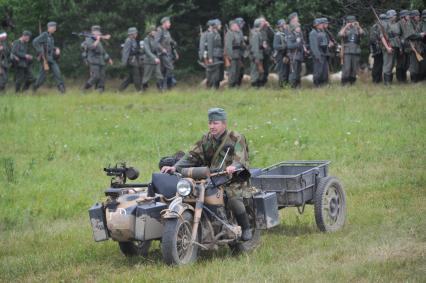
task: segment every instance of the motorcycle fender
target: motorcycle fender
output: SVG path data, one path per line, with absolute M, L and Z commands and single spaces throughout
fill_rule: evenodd
M 187 204 L 182 202 L 182 198 L 178 196 L 169 206 L 169 208 L 163 211 L 162 216 L 163 219 L 180 218 L 182 215 L 184 211 L 189 210 L 193 212 L 194 212 L 194 208 L 191 206 Z

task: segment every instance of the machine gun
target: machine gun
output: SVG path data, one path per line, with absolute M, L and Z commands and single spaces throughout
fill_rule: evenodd
M 111 187 L 115 188 L 138 187 L 146 187 L 149 185 L 147 184 L 126 184 L 127 179 L 132 180 L 136 180 L 139 176 L 139 172 L 136 168 L 132 167 L 128 167 L 124 161 L 123 163 L 117 164 L 113 167 L 109 166 L 103 169 L 107 176 L 111 176 L 112 177 L 111 182 Z

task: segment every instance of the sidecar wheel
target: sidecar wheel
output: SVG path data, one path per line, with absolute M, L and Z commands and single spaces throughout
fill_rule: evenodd
M 138 241 L 120 242 L 118 243 L 121 251 L 126 257 L 131 257 L 138 256 L 147 257 L 151 244 L 150 240 L 146 241 Z
M 191 243 L 193 216 L 189 211 L 185 211 L 180 218 L 174 219 L 167 219 L 164 226 L 161 247 L 163 259 L 168 265 L 182 265 L 192 263 L 197 259 L 198 251 L 198 246 Z M 197 237 L 196 241 L 198 241 L 198 233 Z
M 316 223 L 319 229 L 324 232 L 334 232 L 340 229 L 344 226 L 346 218 L 346 196 L 342 185 L 338 179 L 330 176 L 321 179 L 316 190 L 314 204 L 315 217 Z

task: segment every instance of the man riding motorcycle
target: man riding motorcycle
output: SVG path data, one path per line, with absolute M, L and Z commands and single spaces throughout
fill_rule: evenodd
M 173 166 L 165 166 L 161 168 L 161 173 L 168 173 L 181 172 L 182 168 L 205 166 L 209 167 L 212 172 L 225 169 L 228 174 L 232 174 L 237 170 L 243 168 L 249 171 L 249 152 L 246 140 L 244 136 L 236 132 L 227 129 L 227 114 L 222 108 L 212 108 L 208 110 L 208 120 L 209 132 L 202 137 L 193 147 L 188 153 Z M 225 188 L 225 190 L 228 200 L 227 204 L 229 209 L 234 213 L 238 223 L 241 227 L 242 231 L 241 239 L 246 242 L 252 238 L 252 233 L 249 220 L 243 201 L 243 193 L 248 186 L 246 181 L 232 183 Z

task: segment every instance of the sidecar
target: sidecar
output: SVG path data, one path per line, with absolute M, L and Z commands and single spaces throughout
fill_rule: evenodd
M 329 232 L 336 231 L 342 228 L 346 219 L 346 195 L 341 183 L 336 177 L 328 176 L 328 168 L 331 161 L 285 161 L 261 170 L 251 177 L 251 185 L 263 192 L 264 194 L 271 194 L 269 203 L 276 203 L 278 209 L 282 209 L 288 207 L 296 207 L 300 213 L 304 212 L 305 204 L 314 205 L 315 218 L 318 228 L 322 231 Z M 272 210 L 269 214 L 274 214 L 274 204 L 270 205 L 263 205 L 264 209 L 258 210 L 262 213 L 256 226 L 268 228 L 271 226 L 264 222 L 268 219 L 274 219 L 274 217 L 265 217 L 265 212 Z M 261 204 L 266 203 L 263 199 Z
M 167 208 L 171 200 L 176 194 L 176 187 L 178 180 L 176 176 L 167 174 L 153 173 L 150 184 L 125 184 L 120 187 L 111 187 L 105 190 L 106 201 L 94 204 L 89 210 L 89 215 L 93 233 L 94 240 L 98 242 L 110 239 L 118 242 L 121 251 L 127 256 L 146 256 L 150 247 L 152 240 L 157 240 L 161 239 L 163 228 L 160 215 L 161 211 Z

